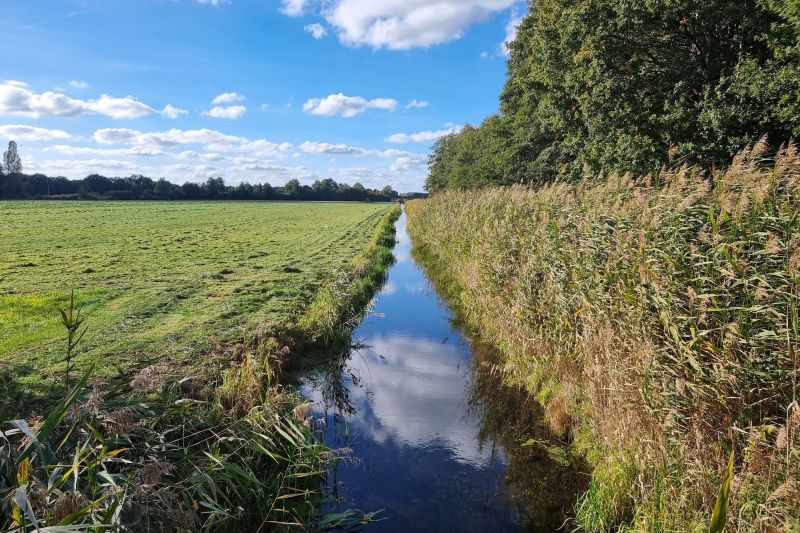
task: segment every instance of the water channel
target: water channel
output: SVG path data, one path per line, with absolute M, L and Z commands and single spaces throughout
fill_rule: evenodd
M 339 462 L 329 478 L 329 514 L 352 508 L 365 512 L 380 511 L 365 531 L 386 532 L 431 531 L 554 531 L 563 525 L 586 478 L 546 432 L 537 405 L 523 391 L 505 385 L 495 366 L 492 352 L 466 336 L 446 302 L 439 295 L 424 269 L 414 260 L 404 213 L 397 224 L 396 262 L 368 314 L 353 334 L 351 350 L 303 377 L 303 392 L 314 404 L 314 414 L 330 447 L 345 450 L 347 459 Z

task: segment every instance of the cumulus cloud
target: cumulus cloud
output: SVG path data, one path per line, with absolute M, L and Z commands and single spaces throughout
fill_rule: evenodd
M 454 126 L 445 129 L 434 131 L 424 131 L 410 134 L 404 133 L 397 133 L 390 136 L 386 139 L 386 142 L 395 143 L 428 142 L 433 142 L 443 137 L 460 131 L 461 127 Z
M 72 136 L 65 131 L 57 129 L 49 129 L 25 125 L 0 125 L 0 138 L 16 140 L 17 141 L 45 141 L 59 139 L 67 139 Z
M 393 172 L 403 172 L 417 169 L 427 164 L 427 158 L 428 157 L 416 154 L 400 155 L 392 164 L 389 169 Z
M 86 102 L 87 107 L 90 111 L 117 119 L 132 119 L 144 117 L 154 113 L 155 109 L 139 101 L 133 97 L 129 96 L 122 98 L 117 98 L 106 95 L 102 95 L 98 100 Z
M 110 159 L 99 159 L 95 158 L 86 160 L 48 160 L 40 161 L 33 159 L 26 160 L 26 168 L 32 172 L 41 172 L 51 175 L 56 175 L 76 178 L 99 172 L 114 175 L 122 175 L 142 172 L 146 171 L 142 166 L 130 161 Z
M 225 104 L 232 104 L 240 102 L 245 100 L 245 97 L 240 94 L 236 92 L 226 92 L 228 93 L 223 93 L 217 96 L 212 100 L 212 104 L 216 105 Z
M 85 89 L 89 87 L 89 85 L 87 82 L 78 80 L 74 80 L 69 82 L 69 85 L 75 88 L 80 89 Z
M 229 135 L 214 130 L 206 129 L 188 130 L 172 129 L 162 132 L 143 132 L 136 130 L 124 128 L 107 128 L 97 130 L 94 134 L 94 140 L 99 143 L 111 145 L 116 144 L 168 148 L 184 145 L 202 145 L 208 147 L 214 146 L 229 147 L 250 142 L 247 138 Z
M 390 172 L 405 172 L 419 169 L 427 164 L 427 156 L 397 149 L 377 150 L 372 150 L 344 144 L 336 144 L 306 141 L 298 147 L 304 152 L 309 154 L 336 156 L 374 157 L 379 158 L 394 159 L 389 168 Z M 365 167 L 354 167 L 360 169 L 360 177 L 378 177 L 383 172 L 373 168 L 368 175 Z
M 373 0 L 335 0 L 326 4 L 324 12 L 326 20 L 338 30 L 340 39 L 343 43 L 354 46 L 366 45 L 378 49 L 382 48 L 401 50 L 440 44 L 460 38 L 472 24 L 488 19 L 492 14 L 506 10 L 519 0 L 393 0 L 377 2 Z
M 185 150 L 174 155 L 181 159 L 202 159 L 208 161 L 216 161 L 226 158 L 218 152 L 250 155 L 262 158 L 267 157 L 278 158 L 291 157 L 295 147 L 289 142 L 272 142 L 265 139 L 252 140 L 245 137 L 230 135 L 214 130 L 207 129 L 187 130 L 174 129 L 160 132 L 142 132 L 137 130 L 122 128 L 97 129 L 93 137 L 96 142 L 106 145 L 119 145 L 150 149 L 164 150 L 177 147 L 201 146 L 207 153 L 202 153 L 195 150 Z
M 312 35 L 317 40 L 321 39 L 327 35 L 327 31 L 325 27 L 318 23 L 315 23 L 304 26 L 304 30 Z
M 515 40 L 518 32 L 518 28 L 524 17 L 518 14 L 515 10 L 512 14 L 506 26 L 506 36 L 499 48 L 500 55 L 507 57 L 510 55 L 509 45 Z
M 220 161 L 226 158 L 220 154 L 211 152 L 212 153 L 203 153 L 191 150 L 187 150 L 179 153 L 175 156 L 179 159 L 199 159 L 207 161 Z
M 70 145 L 55 145 L 42 149 L 46 152 L 55 152 L 71 156 L 86 155 L 109 156 L 145 156 L 152 157 L 166 155 L 166 152 L 157 148 L 139 147 L 133 147 L 121 149 L 100 148 L 92 147 L 85 147 Z
M 5 82 L 0 85 L 0 112 L 37 118 L 42 117 L 73 117 L 85 114 L 99 114 L 115 119 L 135 119 L 161 112 L 166 112 L 167 108 L 163 111 L 159 111 L 131 96 L 121 97 L 103 95 L 97 100 L 84 100 L 72 98 L 64 94 L 49 91 L 40 94 L 32 91 L 22 82 Z M 169 105 L 169 109 L 176 109 Z
M 309 2 L 306 0 L 282 0 L 281 12 L 289 16 L 298 17 L 303 15 L 306 7 Z
M 308 181 L 318 178 L 317 173 L 302 165 L 296 166 L 286 166 L 277 164 L 273 161 L 247 157 L 239 157 L 234 160 L 235 165 L 231 169 L 237 173 L 250 173 L 258 172 L 262 178 L 268 181 L 279 182 L 285 182 L 291 179 L 297 179 L 301 181 Z
M 242 117 L 247 111 L 247 107 L 239 105 L 237 106 L 216 106 L 208 111 L 204 112 L 205 115 L 213 118 L 226 119 L 237 119 Z
M 184 174 L 188 173 L 189 175 L 196 176 L 200 175 L 207 177 L 214 173 L 217 169 L 217 167 L 210 165 L 191 165 L 179 163 L 180 164 L 173 164 L 162 167 L 162 171 L 167 175 L 177 173 Z
M 345 167 L 337 169 L 337 172 L 341 178 L 354 179 L 367 179 L 369 180 L 379 178 L 386 178 L 387 174 L 383 169 L 367 167 Z
M 430 104 L 426 101 L 422 101 L 414 99 L 409 102 L 405 107 L 407 108 L 405 109 L 423 108 L 427 108 Z
M 289 142 L 277 143 L 271 142 L 267 140 L 261 139 L 260 140 L 250 141 L 236 147 L 236 152 L 244 152 L 264 157 L 268 156 L 272 157 L 277 155 L 290 153 L 294 150 L 294 146 Z
M 362 148 L 341 144 L 321 143 L 307 141 L 300 145 L 300 149 L 304 152 L 313 154 L 324 155 L 354 155 L 358 156 L 369 155 L 370 151 Z
M 172 119 L 176 119 L 183 115 L 189 114 L 187 110 L 175 107 L 170 104 L 168 104 L 161 112 L 162 115 L 168 118 Z
M 303 110 L 314 115 L 329 116 L 339 115 L 346 118 L 352 118 L 369 109 L 377 109 L 390 111 L 394 111 L 399 104 L 398 101 L 390 98 L 378 98 L 369 100 L 360 96 L 347 96 L 341 93 L 336 94 L 332 94 L 324 98 L 312 99 L 308 100 L 304 105 Z

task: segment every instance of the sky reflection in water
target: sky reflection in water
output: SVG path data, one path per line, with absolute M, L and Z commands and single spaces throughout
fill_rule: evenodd
M 515 509 L 503 487 L 507 462 L 503 451 L 491 443 L 480 445 L 481 409 L 471 405 L 471 350 L 469 342 L 449 321 L 451 313 L 437 297 L 422 269 L 412 260 L 404 215 L 399 222 L 396 261 L 371 313 L 354 333 L 353 342 L 363 346 L 353 350 L 349 358 L 307 380 L 303 391 L 316 404 L 316 416 L 326 420 L 328 444 L 334 448 L 349 447 L 357 462 L 338 466 L 335 478 L 336 493 L 345 501 L 340 509 L 351 507 L 367 512 L 382 509 L 387 520 L 370 525 L 368 531 L 512 531 L 521 529 Z

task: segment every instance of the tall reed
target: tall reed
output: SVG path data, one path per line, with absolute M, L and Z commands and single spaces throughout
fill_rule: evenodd
M 728 531 L 769 531 L 800 527 L 800 412 L 797 402 L 798 287 L 800 283 L 800 158 L 794 144 L 767 158 L 763 142 L 742 152 L 726 171 L 709 174 L 689 167 L 645 177 L 603 176 L 576 184 L 558 183 L 535 190 L 520 187 L 468 192 L 451 192 L 408 204 L 409 230 L 424 260 L 451 279 L 457 302 L 473 326 L 504 352 L 506 372 L 536 394 L 553 429 L 572 439 L 595 467 L 591 487 L 576 505 L 578 520 L 584 530 L 707 531 L 732 448 L 736 458 L 727 517 Z

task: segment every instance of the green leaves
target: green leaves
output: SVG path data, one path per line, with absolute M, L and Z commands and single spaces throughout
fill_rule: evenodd
M 721 533 L 724 531 L 727 519 L 728 505 L 733 474 L 735 454 L 732 449 L 729 459 L 727 467 L 724 474 L 715 506 L 713 512 L 709 528 L 709 533 Z
M 62 318 L 62 324 L 67 332 L 67 348 L 65 354 L 64 361 L 66 365 L 65 374 L 65 385 L 68 389 L 70 385 L 69 375 L 75 366 L 74 360 L 75 350 L 82 339 L 88 330 L 88 326 L 81 329 L 85 319 L 82 315 L 82 307 L 76 308 L 74 290 L 71 292 L 68 306 L 65 309 L 57 308 Z
M 519 27 L 508 63 L 508 77 L 501 98 L 501 114 L 487 118 L 480 127 L 466 126 L 463 131 L 440 140 L 433 150 L 427 187 L 430 192 L 521 183 L 538 185 L 562 178 L 577 179 L 603 172 L 642 174 L 657 173 L 664 165 L 699 164 L 706 168 L 725 166 L 739 150 L 767 135 L 774 148 L 800 133 L 800 68 L 800 28 L 794 3 L 757 0 L 654 1 L 536 0 Z

